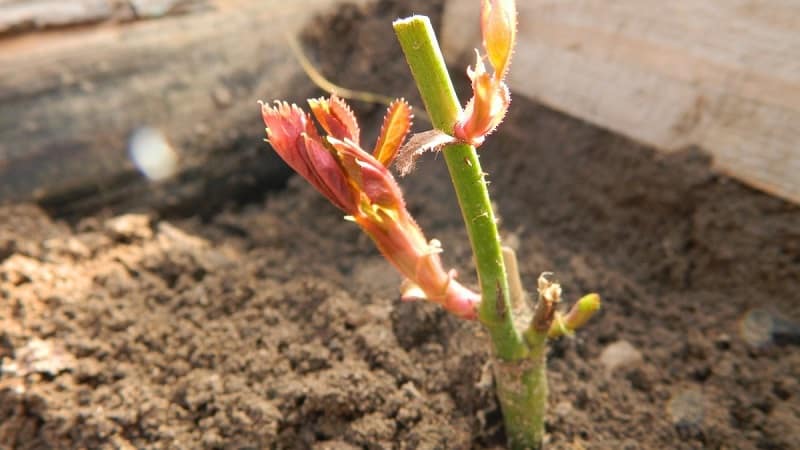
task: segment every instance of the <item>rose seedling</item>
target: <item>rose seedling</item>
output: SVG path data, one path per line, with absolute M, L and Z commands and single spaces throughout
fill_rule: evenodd
M 517 18 L 514 0 L 481 0 L 481 24 L 484 54 L 476 50 L 476 62 L 466 70 L 472 86 L 472 99 L 461 109 L 428 17 L 414 16 L 394 22 L 396 33 L 434 128 L 406 139 L 411 127 L 411 107 L 399 98 L 389 106 L 377 141 L 370 152 L 362 147 L 360 129 L 352 110 L 340 97 L 309 99 L 310 114 L 297 106 L 281 102 L 261 105 L 269 143 L 284 161 L 368 234 L 384 257 L 403 275 L 402 296 L 407 299 L 428 299 L 461 319 L 480 321 L 491 338 L 493 372 L 509 445 L 512 449 L 539 449 L 542 445 L 547 398 L 546 357 L 547 340 L 574 333 L 600 308 L 600 297 L 592 293 L 578 300 L 566 315 L 558 312 L 562 290 L 549 273 L 542 273 L 537 283 L 538 302 L 530 306 L 520 283 L 514 253 L 502 247 L 483 171 L 475 151 L 503 120 L 510 104 L 510 92 L 505 82 L 515 42 Z M 477 293 L 457 281 L 454 270 L 444 270 L 440 257 L 442 245 L 436 239 L 428 240 L 406 208 L 402 192 L 389 169 L 394 164 L 402 175 L 411 171 L 415 158 L 425 151 L 441 151 L 451 176 L 475 258 L 481 292 Z

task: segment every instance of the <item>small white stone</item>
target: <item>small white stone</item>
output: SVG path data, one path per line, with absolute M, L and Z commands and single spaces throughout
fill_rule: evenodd
M 612 343 L 605 347 L 600 356 L 600 360 L 605 367 L 607 373 L 611 373 L 616 369 L 622 367 L 630 367 L 640 363 L 643 359 L 641 352 L 630 343 L 624 340 L 620 340 Z
M 573 410 L 572 403 L 565 401 L 563 401 L 558 403 L 555 407 L 553 411 L 556 417 L 563 419 L 567 417 L 572 414 Z
M 123 215 L 114 217 L 107 220 L 104 225 L 107 230 L 120 237 L 129 238 L 136 238 L 147 239 L 153 236 L 150 219 L 147 215 L 137 214 L 125 214 Z

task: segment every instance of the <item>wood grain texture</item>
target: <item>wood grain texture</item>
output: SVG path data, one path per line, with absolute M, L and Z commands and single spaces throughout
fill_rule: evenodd
M 555 0 L 528 0 L 520 2 L 520 35 L 510 75 L 511 90 L 668 152 L 696 144 L 712 154 L 717 168 L 757 188 L 800 203 L 800 2 L 793 0 L 678 0 L 670 2 L 651 0 L 579 0 L 566 2 Z M 462 61 L 480 43 L 477 31 L 478 2 L 470 0 L 448 0 L 444 16 L 443 42 L 447 56 Z
M 180 15 L 169 15 L 150 20 L 83 25 L 49 31 L 17 34 L 0 38 L 0 200 L 50 199 L 53 203 L 64 197 L 94 197 L 90 192 L 122 198 L 137 194 L 114 192 L 137 187 L 149 192 L 162 186 L 149 184 L 135 169 L 128 155 L 128 140 L 135 129 L 147 125 L 161 131 L 179 155 L 178 178 L 218 171 L 218 176 L 236 177 L 221 168 L 248 156 L 237 150 L 242 146 L 262 152 L 259 164 L 281 168 L 263 142 L 263 126 L 256 101 L 286 98 L 297 100 L 308 92 L 311 86 L 285 42 L 286 36 L 313 22 L 314 15 L 328 12 L 342 0 L 307 0 L 299 3 L 276 0 L 205 0 L 206 7 Z M 178 182 L 170 191 L 185 189 L 188 183 Z

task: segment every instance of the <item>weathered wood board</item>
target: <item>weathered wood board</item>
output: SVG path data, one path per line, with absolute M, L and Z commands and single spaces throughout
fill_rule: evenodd
M 0 34 L 19 33 L 24 31 L 49 29 L 97 23 L 105 21 L 128 21 L 147 18 L 155 18 L 199 10 L 209 6 L 209 0 L 46 0 L 0 0 Z
M 36 199 L 54 204 L 62 200 L 72 204 L 80 198 L 103 205 L 138 197 L 139 204 L 148 204 L 140 196 L 158 196 L 161 203 L 193 189 L 202 197 L 204 178 L 236 179 L 238 166 L 266 165 L 258 176 L 269 176 L 271 168 L 283 168 L 263 141 L 264 128 L 256 101 L 284 98 L 300 101 L 313 88 L 286 42 L 286 36 L 313 24 L 313 16 L 328 13 L 346 0 L 305 0 L 297 3 L 280 0 L 79 0 L 75 2 L 0 0 L 0 201 Z M 172 179 L 151 183 L 136 170 L 128 150 L 132 135 L 143 126 L 162 134 L 175 153 L 176 167 Z M 31 21 L 40 13 L 41 22 Z
M 669 152 L 696 144 L 712 154 L 717 168 L 759 189 L 800 203 L 800 1 L 794 0 L 614 0 L 519 0 L 519 40 L 510 75 L 512 91 Z M 471 0 L 448 0 L 445 7 L 442 42 L 449 60 L 465 62 L 480 41 L 477 30 L 479 1 Z

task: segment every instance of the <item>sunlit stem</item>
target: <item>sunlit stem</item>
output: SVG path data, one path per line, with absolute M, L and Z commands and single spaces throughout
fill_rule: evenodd
M 481 287 L 482 300 L 477 317 L 486 327 L 492 339 L 496 355 L 501 359 L 513 360 L 525 357 L 528 353 L 524 340 L 514 326 L 508 281 L 498 232 L 483 172 L 474 147 L 466 144 L 454 144 L 446 147 L 443 153 L 461 209 L 474 254 Z M 423 16 L 414 16 L 394 22 L 395 30 L 434 127 L 450 135 L 461 109 L 436 38 L 429 19 Z

